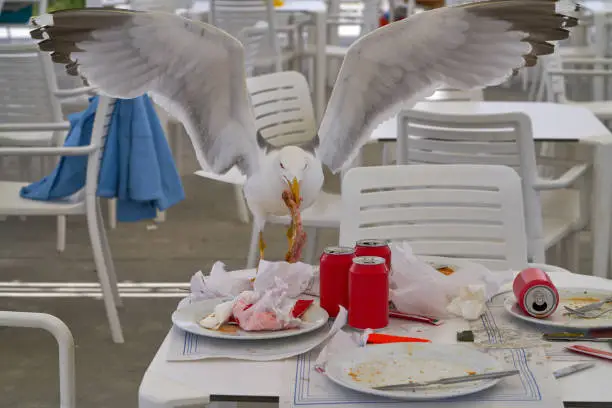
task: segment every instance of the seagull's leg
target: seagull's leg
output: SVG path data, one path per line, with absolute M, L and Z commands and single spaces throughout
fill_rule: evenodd
M 266 245 L 263 238 L 263 231 L 260 231 L 259 234 L 259 254 L 260 260 L 264 259 L 264 251 L 266 247 Z

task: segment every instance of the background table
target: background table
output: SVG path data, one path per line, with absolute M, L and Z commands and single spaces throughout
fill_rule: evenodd
M 593 166 L 594 166 L 593 187 L 594 193 L 591 220 L 593 255 L 593 275 L 601 277 L 611 277 L 609 266 L 612 259 L 611 243 L 612 221 L 612 133 L 586 108 L 569 104 L 561 104 L 536 102 L 423 102 L 416 105 L 415 110 L 446 114 L 460 115 L 493 114 L 519 112 L 528 115 L 531 121 L 534 141 L 562 141 L 592 144 L 595 150 Z M 377 141 L 396 141 L 398 132 L 397 117 L 386 121 L 374 130 L 370 139 Z
M 192 404 L 206 404 L 215 399 L 254 400 L 265 398 L 278 398 L 287 384 L 283 380 L 287 360 L 262 363 L 222 359 L 190 362 L 167 362 L 166 357 L 170 339 L 167 335 L 146 372 L 139 389 L 139 408 L 152 408 L 171 407 Z M 563 400 L 567 402 L 581 402 L 596 403 L 594 406 L 609 407 L 612 400 L 612 388 L 609 383 L 612 376 L 612 366 L 609 362 L 593 359 L 598 364 L 594 368 L 560 379 Z M 556 285 L 563 287 L 596 287 L 600 289 L 612 290 L 612 280 L 575 274 L 552 267 L 546 267 Z M 461 319 L 454 319 L 437 328 L 435 342 L 455 343 L 456 331 L 469 329 L 469 323 Z M 554 370 L 573 364 L 572 362 L 553 362 L 551 365 Z M 234 274 L 245 274 L 249 271 L 241 271 Z M 594 347 L 605 348 L 604 343 Z
M 326 58 L 327 32 L 327 6 L 325 0 L 284 0 L 284 5 L 276 8 L 277 12 L 285 12 L 294 13 L 299 12 L 313 15 L 315 26 L 315 48 L 316 48 L 314 60 L 315 70 L 315 76 L 313 88 L 313 95 L 315 115 L 318 123 L 320 123 L 326 104 L 326 88 L 327 62 Z M 208 13 L 210 9 L 210 5 L 209 1 L 195 1 L 193 7 L 188 11 L 188 15 L 192 18 L 196 16 L 203 20 L 203 16 Z

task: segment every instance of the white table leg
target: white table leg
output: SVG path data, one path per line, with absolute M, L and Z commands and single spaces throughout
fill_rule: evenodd
M 315 102 L 315 112 L 317 123 L 321 122 L 325 110 L 326 102 L 326 80 L 327 72 L 326 55 L 325 51 L 327 42 L 326 23 L 327 13 L 321 12 L 315 14 L 316 35 L 315 72 L 314 96 Z
M 594 159 L 593 192 L 593 206 L 591 218 L 593 257 L 593 275 L 605 278 L 610 278 L 609 271 L 609 257 L 612 253 L 610 250 L 610 243 L 612 223 L 612 143 L 600 143 L 595 146 Z

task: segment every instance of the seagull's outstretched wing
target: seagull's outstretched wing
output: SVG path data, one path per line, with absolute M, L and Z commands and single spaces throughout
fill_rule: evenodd
M 32 23 L 36 28 L 31 31 L 32 38 L 39 40 L 39 49 L 50 52 L 54 62 L 67 64 L 68 74 L 83 76 L 102 93 L 119 98 L 134 98 L 149 92 L 155 101 L 183 123 L 190 138 L 201 166 L 223 174 L 235 164 L 248 176 L 258 167 L 259 153 L 256 138 L 255 120 L 246 86 L 243 47 L 234 37 L 212 26 L 165 13 L 101 9 L 79 9 L 61 11 L 33 18 Z
M 555 13 L 555 0 L 490 0 L 453 7 L 447 7 L 417 14 L 409 18 L 378 29 L 359 39 L 350 47 L 344 60 L 319 130 L 320 145 L 317 152 L 318 156 L 334 173 L 347 165 L 378 124 L 395 114 L 403 107 L 410 107 L 421 99 L 432 94 L 440 86 L 462 89 L 477 88 L 501 83 L 520 67 L 535 65 L 537 56 L 553 53 L 554 47 L 549 41 L 566 39 L 570 33 L 565 28 L 577 25 L 577 19 Z

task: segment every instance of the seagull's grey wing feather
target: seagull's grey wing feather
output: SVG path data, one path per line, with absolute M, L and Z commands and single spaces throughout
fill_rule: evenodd
M 442 86 L 460 89 L 478 88 L 503 82 L 519 67 L 535 65 L 537 56 L 553 53 L 554 47 L 549 41 L 566 39 L 569 33 L 565 28 L 577 25 L 576 19 L 555 13 L 555 0 L 491 0 L 452 7 L 447 7 L 417 14 L 409 18 L 378 29 L 359 39 L 350 47 L 344 60 L 319 130 L 320 141 L 317 156 L 335 173 L 348 164 L 378 124 L 403 108 L 409 108 Z
M 119 98 L 133 98 L 149 92 L 155 101 L 183 123 L 194 147 L 197 159 L 202 167 L 223 174 L 235 164 L 247 175 L 253 174 L 258 165 L 260 150 L 257 146 L 255 120 L 246 87 L 243 48 L 239 41 L 228 34 L 212 26 L 165 13 L 101 9 L 81 9 L 61 11 L 31 19 L 36 28 L 31 31 L 31 36 L 39 41 L 40 50 L 52 52 L 52 59 L 56 62 L 67 64 L 68 73 L 74 75 L 81 74 L 102 93 Z

